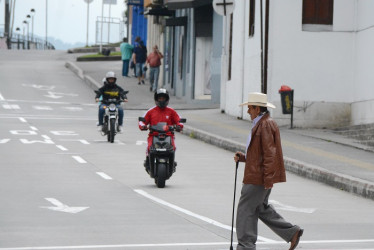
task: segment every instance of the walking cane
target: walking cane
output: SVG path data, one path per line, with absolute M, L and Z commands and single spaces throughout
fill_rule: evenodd
M 231 236 L 231 241 L 230 250 L 233 250 L 233 233 L 234 217 L 235 204 L 236 190 L 237 174 L 238 164 L 239 166 L 239 161 L 236 162 L 235 176 L 234 193 L 233 206 L 232 215 L 232 219 Z

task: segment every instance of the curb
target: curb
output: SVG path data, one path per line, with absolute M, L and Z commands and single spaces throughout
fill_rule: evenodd
M 90 87 L 95 90 L 99 89 L 101 87 L 98 82 L 93 79 L 92 77 L 85 75 L 82 69 L 81 69 L 73 63 L 69 61 L 68 60 L 65 64 L 65 67 L 71 70 Z
M 374 200 L 374 183 L 347 175 L 332 172 L 323 168 L 287 157 L 284 157 L 284 162 L 286 170 L 302 177 L 317 181 L 362 197 Z M 233 152 L 240 151 L 245 151 L 246 146 L 244 145 L 207 132 L 184 125 L 183 134 L 192 138 L 201 140 L 205 142 Z

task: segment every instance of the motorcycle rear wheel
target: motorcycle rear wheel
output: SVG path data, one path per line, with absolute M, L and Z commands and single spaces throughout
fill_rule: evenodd
M 157 170 L 157 176 L 155 178 L 155 182 L 158 188 L 163 188 L 165 187 L 165 183 L 167 174 L 167 169 L 165 164 L 159 164 Z

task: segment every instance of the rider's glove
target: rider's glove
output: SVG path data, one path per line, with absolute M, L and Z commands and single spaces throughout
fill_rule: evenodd
M 176 131 L 179 132 L 181 132 L 183 128 L 181 126 L 177 125 L 176 127 Z
M 141 128 L 141 130 L 147 130 L 147 126 L 145 125 L 144 124 Z

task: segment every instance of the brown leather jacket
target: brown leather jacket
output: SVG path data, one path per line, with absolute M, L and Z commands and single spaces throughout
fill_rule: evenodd
M 286 182 L 286 177 L 283 158 L 279 128 L 275 122 L 270 117 L 269 113 L 265 113 L 252 130 L 252 135 L 250 144 L 246 153 L 246 157 L 242 152 L 238 161 L 245 162 L 245 168 L 243 182 L 245 184 L 263 185 L 267 188 L 272 188 L 274 183 L 282 182 Z

